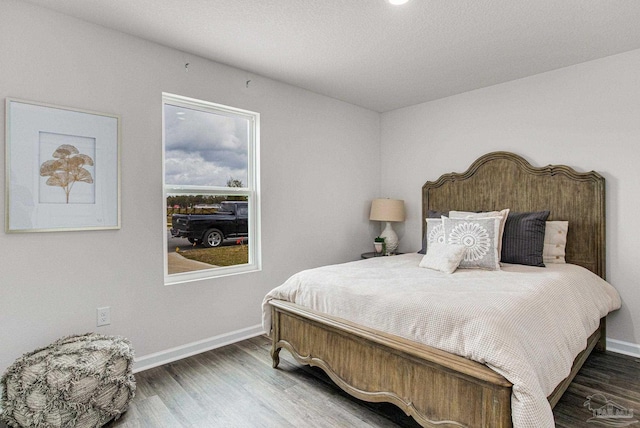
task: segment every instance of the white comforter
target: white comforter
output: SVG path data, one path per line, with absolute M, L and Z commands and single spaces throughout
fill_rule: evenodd
M 383 257 L 301 271 L 268 293 L 263 302 L 263 326 L 268 333 L 271 323 L 268 302 L 272 299 L 285 300 L 370 327 L 423 343 L 483 363 L 513 383 L 512 412 L 514 427 L 554 427 L 553 412 L 546 398 L 569 373 L 574 359 L 586 346 L 586 340 L 598 327 L 600 318 L 621 306 L 620 297 L 612 286 L 586 269 L 570 264 L 549 265 L 545 268 L 505 264 L 500 271 L 461 269 L 450 275 L 418 267 L 421 254 L 407 254 L 393 257 Z

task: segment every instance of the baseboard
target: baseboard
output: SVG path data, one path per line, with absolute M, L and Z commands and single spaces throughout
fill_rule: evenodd
M 134 365 L 133 372 L 135 373 L 146 370 L 191 356 L 214 349 L 264 334 L 264 331 L 261 325 L 254 326 L 232 332 L 183 345 L 140 357 L 134 358 Z
M 640 345 L 628 342 L 612 339 L 607 338 L 606 343 L 607 351 L 618 353 L 638 358 L 640 358 Z

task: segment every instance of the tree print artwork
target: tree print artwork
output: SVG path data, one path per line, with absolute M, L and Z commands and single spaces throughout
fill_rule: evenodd
M 79 153 L 79 151 L 74 145 L 64 144 L 58 147 L 51 156 L 55 159 L 45 161 L 40 167 L 40 176 L 49 177 L 46 182 L 47 185 L 61 187 L 66 196 L 66 203 L 69 204 L 69 195 L 75 184 L 79 182 L 89 183 L 93 183 L 93 178 L 91 174 L 84 166 L 94 166 L 94 161 L 90 156 Z

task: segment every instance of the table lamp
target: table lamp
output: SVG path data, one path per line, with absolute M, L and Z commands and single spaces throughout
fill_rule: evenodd
M 405 220 L 405 209 L 403 200 L 387 199 L 374 199 L 372 202 L 370 214 L 370 220 L 377 221 L 382 221 L 386 222 L 385 230 L 378 236 L 385 238 L 386 247 L 387 253 L 391 254 L 395 252 L 399 244 L 399 240 L 397 235 L 391 226 L 391 222 L 399 222 Z

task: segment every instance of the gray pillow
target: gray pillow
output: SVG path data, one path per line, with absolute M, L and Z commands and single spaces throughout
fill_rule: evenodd
M 427 210 L 427 219 L 439 219 L 443 216 L 448 216 L 449 211 L 443 211 Z M 422 249 L 417 253 L 421 254 L 425 254 L 428 246 L 428 240 L 429 226 L 427 222 L 427 226 L 424 236 L 423 235 Z
M 543 259 L 544 240 L 546 221 L 551 211 L 538 211 L 540 212 L 509 213 L 505 225 L 503 237 L 501 262 L 506 263 L 545 267 Z
M 458 267 L 461 268 L 477 268 L 491 270 L 500 270 L 498 246 L 501 217 L 494 217 L 471 219 L 454 219 L 443 217 L 445 240 L 447 244 L 465 245 L 466 251 L 463 259 Z

